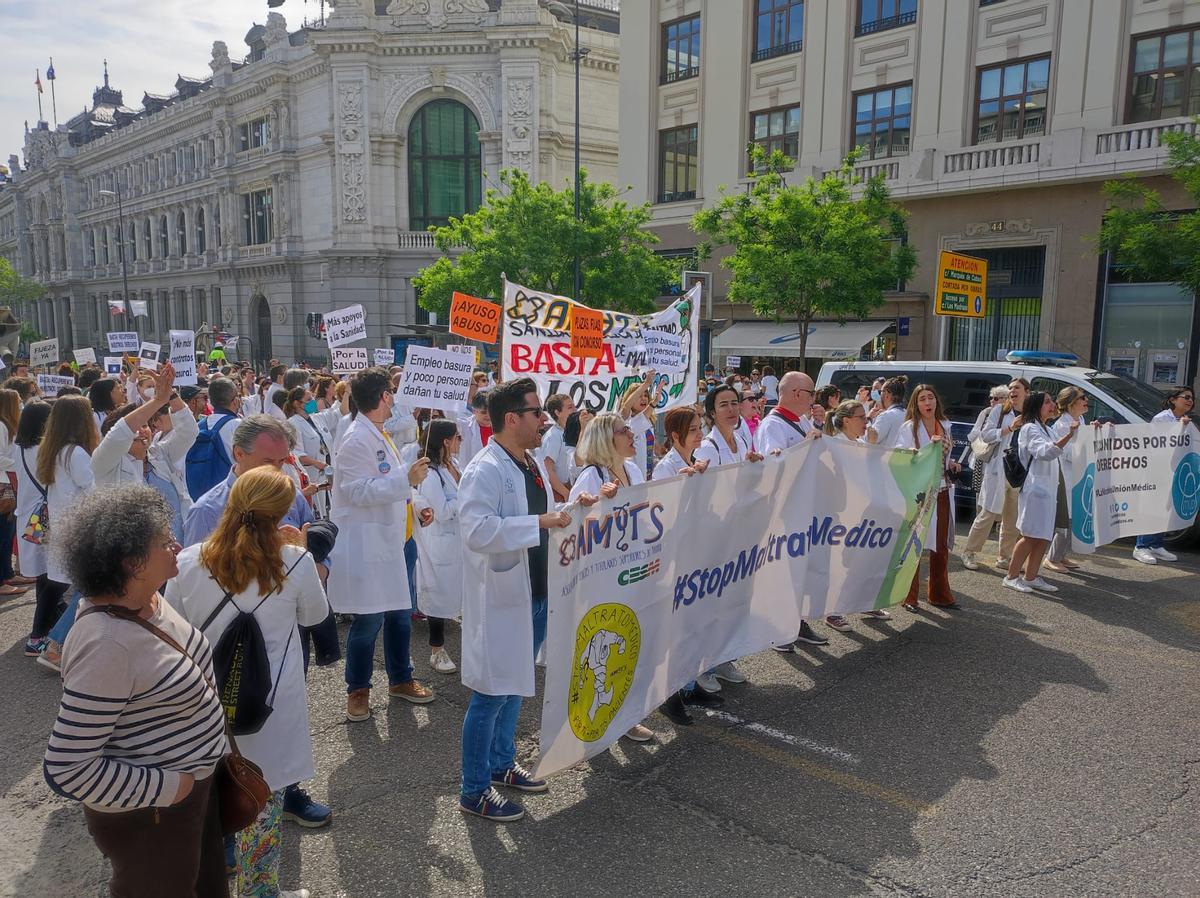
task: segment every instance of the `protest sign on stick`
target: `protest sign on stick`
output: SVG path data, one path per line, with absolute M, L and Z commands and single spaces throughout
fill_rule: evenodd
M 157 343 L 146 342 L 142 342 L 138 354 L 138 367 L 155 371 L 158 371 L 158 361 L 161 350 L 161 345 Z
M 323 316 L 326 332 L 327 344 L 331 349 L 366 339 L 366 329 L 365 312 L 361 303 L 327 313 Z
M 408 346 L 403 377 L 397 394 L 399 403 L 405 407 L 438 409 L 449 412 L 458 413 L 466 408 L 473 367 L 472 360 L 460 353 L 417 346 Z
M 77 365 L 96 364 L 96 357 L 95 350 L 91 348 L 85 348 L 72 351 Z
M 331 366 L 334 374 L 342 375 L 355 373 L 364 370 L 369 367 L 366 347 L 340 347 L 331 349 Z
M 59 360 L 59 347 L 57 338 L 30 343 L 30 363 L 34 368 L 53 364 Z
M 570 312 L 570 355 L 579 358 L 599 359 L 603 354 L 604 318 L 603 313 L 580 305 L 574 305 Z
M 56 397 L 62 388 L 75 385 L 75 379 L 69 376 L 65 376 L 42 374 L 37 374 L 37 381 L 38 387 L 44 397 L 51 398 Z
M 390 348 L 377 348 L 373 350 L 373 364 L 377 366 L 388 367 L 395 364 L 395 350 Z
M 111 375 L 120 375 L 122 368 L 122 358 L 118 356 L 114 357 L 106 356 L 104 359 L 104 366 L 106 374 Z
M 169 360 L 175 370 L 174 385 L 196 385 L 198 381 L 196 366 L 194 334 L 189 330 L 169 330 L 170 346 Z
M 107 339 L 109 351 L 114 354 L 131 353 L 137 352 L 140 344 L 139 338 L 137 332 L 107 332 Z
M 453 292 L 449 326 L 449 332 L 454 335 L 491 344 L 495 344 L 498 338 L 501 312 L 500 306 L 466 294 Z

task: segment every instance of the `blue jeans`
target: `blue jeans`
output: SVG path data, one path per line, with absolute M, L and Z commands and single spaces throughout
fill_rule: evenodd
M 1141 535 L 1136 538 L 1135 548 L 1139 549 L 1153 549 L 1165 547 L 1165 534 L 1151 534 L 1147 535 Z
M 489 695 L 477 692 L 472 692 L 464 720 L 462 736 L 462 798 L 475 799 L 490 787 L 492 774 L 504 772 L 513 766 L 515 759 L 515 732 L 523 696 L 515 695 Z M 548 603 L 546 599 L 535 599 L 532 606 L 533 626 L 533 655 L 536 656 L 545 638 Z
M 72 590 L 72 594 L 67 607 L 48 635 L 49 639 L 62 646 L 74 624 L 81 596 L 77 590 Z
M 411 538 L 406 541 L 404 549 L 404 556 L 406 565 L 411 604 L 413 609 L 417 609 L 415 577 L 418 549 L 416 543 L 415 538 Z M 418 523 L 413 526 L 419 526 Z
M 360 688 L 370 688 L 373 668 L 376 639 L 381 626 L 384 632 L 384 656 L 389 685 L 395 685 L 412 681 L 412 669 L 409 651 L 411 632 L 411 609 L 405 609 L 369 614 L 356 615 L 347 635 L 345 674 L 348 693 Z

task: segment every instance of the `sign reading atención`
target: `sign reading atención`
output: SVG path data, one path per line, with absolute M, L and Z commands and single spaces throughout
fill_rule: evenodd
M 935 315 L 981 318 L 986 316 L 987 260 L 942 250 L 939 255 L 939 274 L 935 298 Z

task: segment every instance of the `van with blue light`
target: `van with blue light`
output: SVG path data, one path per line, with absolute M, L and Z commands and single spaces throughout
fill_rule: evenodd
M 902 361 L 898 362 L 852 361 L 827 362 L 823 365 L 816 381 L 817 389 L 830 383 L 837 386 L 843 399 L 853 398 L 861 385 L 869 388 L 876 379 L 907 375 L 909 390 L 921 383 L 929 383 L 940 395 L 946 415 L 952 423 L 956 457 L 969 464 L 968 434 L 981 410 L 988 405 L 989 390 L 1023 376 L 1033 389 L 1048 392 L 1056 397 L 1060 390 L 1071 385 L 1083 390 L 1088 399 L 1087 421 L 1099 420 L 1116 424 L 1148 422 L 1165 407 L 1163 392 L 1128 376 L 1079 365 L 1078 357 L 1070 353 L 1033 350 L 1007 352 L 1006 361 Z M 973 514 L 974 495 L 969 488 L 969 471 L 959 483 L 956 493 L 960 503 L 971 506 L 967 509 L 960 508 L 960 521 L 964 513 Z M 1171 542 L 1178 546 L 1200 541 L 1200 523 L 1187 531 L 1172 535 Z

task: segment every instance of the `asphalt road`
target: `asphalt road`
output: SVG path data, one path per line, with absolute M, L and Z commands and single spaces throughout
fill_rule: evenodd
M 1064 588 L 1055 598 L 1004 591 L 995 571 L 951 569 L 961 611 L 896 612 L 893 622 L 855 620 L 853 632 L 832 635 L 830 646 L 786 656 L 767 651 L 742 663 L 752 682 L 726 689 L 725 714 L 678 731 L 658 714 L 647 722 L 658 734 L 652 745 L 620 744 L 591 762 L 554 778 L 549 795 L 528 797 L 526 820 L 501 826 L 462 817 L 456 808 L 460 729 L 467 695 L 457 679 L 428 672 L 423 623 L 414 632 L 418 673 L 438 689 L 438 701 L 422 708 L 387 700 L 380 657 L 370 723 L 346 724 L 341 666 L 313 671 L 309 680 L 318 774 L 309 789 L 336 809 L 332 826 L 315 832 L 284 825 L 285 887 L 307 886 L 316 898 L 418 895 L 564 895 L 975 896 L 1198 895 L 1200 737 L 1200 554 L 1152 568 L 1133 563 L 1126 548 L 1114 547 L 1092 558 L 1078 577 L 1053 577 Z M 4 763 L 0 765 L 0 896 L 104 896 L 106 867 L 86 833 L 80 809 L 52 795 L 41 775 L 41 756 L 57 708 L 58 681 L 20 653 L 33 611 L 31 594 L 0 603 L 0 666 Z M 519 728 L 522 754 L 535 751 L 538 704 L 529 702 Z M 458 658 L 457 629 L 450 627 L 451 650 Z

